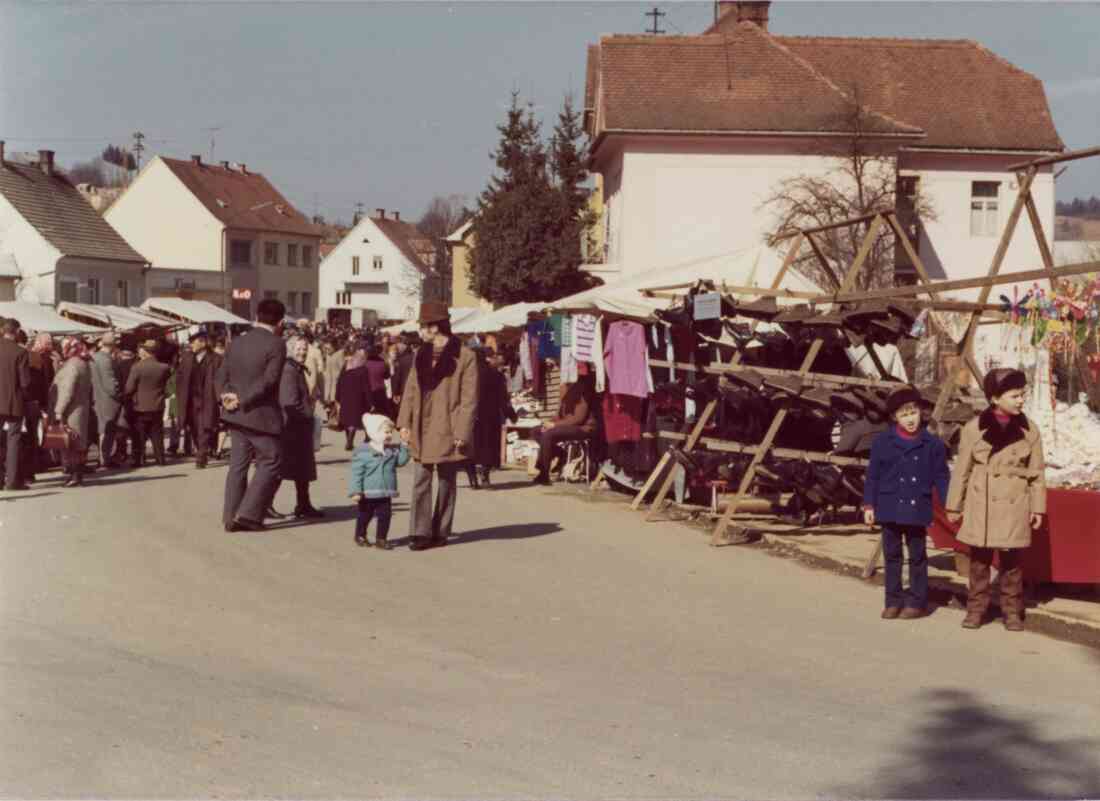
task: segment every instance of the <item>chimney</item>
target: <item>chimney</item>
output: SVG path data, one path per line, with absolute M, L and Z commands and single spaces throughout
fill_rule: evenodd
M 385 219 L 386 210 L 383 208 L 376 208 L 377 215 L 376 216 L 380 219 Z
M 43 173 L 48 176 L 52 176 L 54 173 L 54 151 L 50 150 L 39 150 L 39 166 Z
M 201 155 L 191 155 L 191 161 L 193 165 L 198 166 L 202 166 Z
M 5 142 L 2 140 L 0 140 L 0 165 L 4 164 L 5 156 Z
M 398 211 L 393 211 L 393 219 L 397 221 L 400 221 L 400 212 Z
M 226 160 L 227 161 L 220 161 L 220 166 L 229 171 L 230 167 L 230 162 Z
M 243 162 L 239 164 L 240 171 L 242 175 L 247 175 L 248 173 L 246 166 Z
M 733 15 L 732 21 L 736 23 L 747 21 L 754 23 L 764 30 L 768 30 L 770 0 L 720 0 L 717 4 L 717 16 L 715 21 L 724 20 L 728 16 Z

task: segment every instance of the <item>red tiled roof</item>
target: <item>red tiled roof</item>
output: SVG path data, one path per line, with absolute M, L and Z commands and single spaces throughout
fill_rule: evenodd
M 147 263 L 146 259 L 132 248 L 114 228 L 93 208 L 79 191 L 62 174 L 47 175 L 36 165 L 22 165 L 6 161 L 0 168 L 0 192 L 25 219 L 51 244 L 65 256 Z
M 613 36 L 600 39 L 596 134 L 608 131 L 798 132 L 811 134 L 848 130 L 852 101 L 838 87 L 756 25 L 743 21 L 727 34 L 695 36 Z M 873 111 L 865 121 L 868 129 L 880 134 L 921 137 L 921 129 Z
M 589 47 L 586 106 L 591 103 L 588 131 L 596 139 L 608 131 L 697 132 L 834 132 L 849 129 L 854 96 L 870 112 L 875 133 L 915 135 L 913 145 L 952 148 L 1023 150 L 1060 150 L 1064 147 L 1052 121 L 1041 81 L 971 41 L 797 37 L 777 37 L 756 25 L 727 15 L 709 33 L 697 36 L 604 36 L 595 50 Z
M 433 266 L 435 251 L 435 246 L 431 239 L 422 233 L 413 225 L 402 220 L 386 219 L 371 217 L 371 220 L 379 229 L 402 253 L 411 263 L 423 272 L 428 272 Z
M 971 40 L 941 40 L 809 37 L 776 37 L 779 41 L 847 91 L 857 86 L 863 103 L 875 109 L 920 126 L 928 133 L 921 146 L 985 149 L 1031 150 L 1060 150 L 1065 148 L 1051 117 L 1042 82 Z
M 320 237 L 322 232 L 284 198 L 262 174 L 237 170 L 203 163 L 197 165 L 192 162 L 161 157 L 163 161 L 205 207 L 227 227 L 314 237 Z

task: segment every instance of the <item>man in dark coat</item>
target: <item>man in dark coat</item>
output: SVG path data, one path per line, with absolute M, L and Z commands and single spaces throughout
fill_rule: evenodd
M 31 381 L 27 351 L 15 342 L 20 323 L 13 319 L 5 319 L 0 326 L 0 449 L 6 452 L 4 463 L 4 488 L 8 490 L 20 490 L 28 488 L 21 480 L 19 459 L 26 397 L 29 393 Z
M 279 389 L 286 357 L 286 346 L 281 334 L 286 307 L 276 299 L 265 299 L 259 304 L 256 325 L 247 333 L 234 339 L 227 350 L 217 381 L 223 411 L 222 418 L 229 430 L 232 444 L 229 470 L 226 478 L 223 521 L 226 532 L 241 530 L 259 531 L 264 529 L 263 518 L 272 501 L 280 483 L 281 453 L 280 437 L 283 429 L 283 411 L 279 402 Z M 251 481 L 247 480 L 249 469 L 254 461 L 257 468 Z
M 391 392 L 393 404 L 399 408 L 404 388 L 415 358 L 411 342 L 411 338 L 403 335 L 397 341 L 397 356 L 393 368 L 391 382 Z
M 507 380 L 501 370 L 501 360 L 498 355 L 481 350 L 478 354 L 478 399 L 469 473 L 471 488 L 478 488 L 479 480 L 489 487 L 491 470 L 501 466 L 501 453 L 502 431 L 506 420 L 516 420 L 516 413 L 510 402 Z
M 90 363 L 93 388 L 93 402 L 99 429 L 100 462 L 104 465 L 112 465 L 118 430 L 118 419 L 122 411 L 122 396 L 115 354 L 117 343 L 117 336 L 112 332 L 107 332 L 100 338 L 100 348 L 93 356 Z
M 163 420 L 167 385 L 171 372 L 170 367 L 156 359 L 157 343 L 149 339 L 139 345 L 139 359 L 129 372 L 124 392 L 133 404 L 136 429 L 135 451 L 131 456 L 131 466 L 140 467 L 144 464 L 146 439 L 152 438 L 154 457 L 158 465 L 165 465 Z
M 221 358 L 209 348 L 209 339 L 205 331 L 201 331 L 190 337 L 189 348 L 181 356 L 176 383 L 179 428 L 186 430 L 186 434 L 196 453 L 196 469 L 204 469 L 207 465 L 210 452 L 215 444 L 219 415 L 219 400 L 215 385 L 218 371 L 221 365 Z

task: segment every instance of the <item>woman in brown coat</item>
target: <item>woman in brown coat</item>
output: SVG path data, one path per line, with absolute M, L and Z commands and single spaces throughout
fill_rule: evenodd
M 991 406 L 964 426 L 946 504 L 949 519 L 953 522 L 963 521 L 956 539 L 970 546 L 970 566 L 967 614 L 962 624 L 964 628 L 979 628 L 990 603 L 990 572 L 994 551 L 999 552 L 1001 603 L 1005 628 L 1011 631 L 1023 631 L 1023 576 L 1020 558 L 1023 550 L 1031 545 L 1031 531 L 1040 527 L 1046 508 L 1045 463 L 1040 433 L 1022 412 L 1027 377 L 1018 370 L 998 368 L 987 374 L 983 387 Z

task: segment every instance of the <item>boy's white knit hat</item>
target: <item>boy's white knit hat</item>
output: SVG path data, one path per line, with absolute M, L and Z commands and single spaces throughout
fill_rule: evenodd
M 380 449 L 385 446 L 387 439 L 387 434 L 384 427 L 388 424 L 392 426 L 392 421 L 384 415 L 367 413 L 363 415 L 362 420 L 367 437 L 370 442 Z

